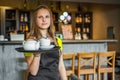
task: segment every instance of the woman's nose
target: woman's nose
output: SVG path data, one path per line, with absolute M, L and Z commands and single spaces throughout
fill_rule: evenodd
M 47 18 L 43 17 L 43 21 L 46 21 L 46 19 Z

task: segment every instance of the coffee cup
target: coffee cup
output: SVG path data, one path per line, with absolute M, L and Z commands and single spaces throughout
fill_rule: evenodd
M 38 50 L 40 46 L 40 42 L 38 42 L 33 40 L 29 40 L 27 41 L 23 41 L 23 48 L 26 50 Z
M 46 38 L 48 39 L 43 38 L 41 39 L 40 40 L 40 45 L 43 46 L 50 46 L 50 39 Z

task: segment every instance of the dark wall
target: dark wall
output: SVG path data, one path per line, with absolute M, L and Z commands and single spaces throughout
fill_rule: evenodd
M 51 1 L 63 1 L 76 2 L 80 2 L 93 3 L 97 3 L 110 4 L 120 4 L 120 0 L 48 0 Z

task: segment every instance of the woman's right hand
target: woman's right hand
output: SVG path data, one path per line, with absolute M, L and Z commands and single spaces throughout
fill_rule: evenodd
M 34 55 L 34 57 L 40 57 L 41 55 L 41 53 L 39 52 L 35 52 Z

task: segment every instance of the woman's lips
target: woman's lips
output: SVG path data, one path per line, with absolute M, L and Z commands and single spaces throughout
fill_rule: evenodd
M 47 23 L 42 23 L 42 25 L 47 25 Z

